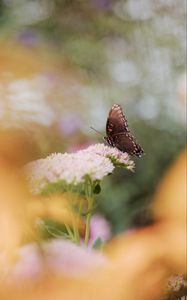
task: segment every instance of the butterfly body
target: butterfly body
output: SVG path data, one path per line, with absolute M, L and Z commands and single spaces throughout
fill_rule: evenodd
M 127 121 L 123 113 L 121 106 L 117 104 L 114 104 L 111 109 L 109 113 L 106 125 L 106 131 L 107 137 L 106 135 L 105 139 L 108 143 L 110 146 L 118 148 L 120 151 L 129 153 L 131 155 L 135 155 L 139 157 L 141 157 L 142 156 L 144 152 L 140 145 L 137 142 L 129 130 Z

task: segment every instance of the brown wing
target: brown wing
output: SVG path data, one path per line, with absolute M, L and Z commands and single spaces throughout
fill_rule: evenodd
M 143 155 L 144 151 L 141 147 L 136 141 L 134 137 L 129 133 L 128 132 L 124 132 L 122 133 L 116 134 L 112 136 L 112 140 L 115 145 L 115 147 L 122 151 L 122 152 L 126 152 L 130 154 L 131 155 L 135 155 L 139 157 L 140 157 Z
M 123 113 L 121 106 L 117 104 L 114 104 L 110 110 L 106 125 L 106 129 L 107 137 L 105 138 L 109 144 L 110 145 L 117 148 L 123 152 L 127 152 L 131 155 L 135 155 L 140 157 L 144 152 L 140 145 L 136 142 L 135 138 L 131 134 L 128 128 L 128 124 L 126 119 Z
M 111 109 L 109 113 L 106 125 L 106 132 L 108 136 L 112 136 L 114 134 L 120 133 L 126 131 L 124 132 L 129 132 L 128 125 L 127 121 L 123 113 L 121 106 L 117 104 L 114 104 Z

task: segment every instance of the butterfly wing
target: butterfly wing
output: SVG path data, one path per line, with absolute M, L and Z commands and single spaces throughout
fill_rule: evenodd
M 117 104 L 114 104 L 110 110 L 106 125 L 107 141 L 110 145 L 117 148 L 123 152 L 127 152 L 131 155 L 135 155 L 140 157 L 144 152 L 140 145 L 137 143 L 135 139 L 131 134 L 128 128 L 128 124 L 126 119 L 123 113 L 121 106 Z
M 124 133 L 118 133 L 113 135 L 112 138 L 113 145 L 120 150 L 120 151 L 129 153 L 131 155 L 135 155 L 139 157 L 141 157 L 142 156 L 144 152 L 140 145 L 140 144 L 137 143 L 135 139 L 131 134 L 127 132 L 122 132 Z
M 111 136 L 111 135 L 116 133 L 125 132 L 123 131 L 129 132 L 128 125 L 127 121 L 123 113 L 121 106 L 117 104 L 114 104 L 111 109 L 109 113 L 106 125 L 106 130 L 107 136 Z

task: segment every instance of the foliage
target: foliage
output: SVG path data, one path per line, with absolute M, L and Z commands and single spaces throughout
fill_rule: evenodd
M 136 126 L 136 130 L 146 153 L 141 159 L 136 159 L 136 167 L 134 173 L 123 173 L 119 169 L 115 175 L 110 177 L 103 187 L 103 192 L 100 196 L 99 202 L 99 208 L 112 223 L 114 232 L 118 232 L 124 230 L 124 228 L 144 226 L 150 222 L 151 222 L 152 215 L 150 205 L 151 205 L 152 197 L 156 187 L 159 182 L 161 177 L 165 170 L 178 153 L 183 147 L 185 143 L 185 132 L 183 128 L 176 124 L 168 120 L 168 127 L 173 127 L 164 130 L 147 123 L 140 123 L 137 121 Z

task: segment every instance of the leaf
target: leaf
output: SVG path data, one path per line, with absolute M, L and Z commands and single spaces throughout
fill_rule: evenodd
M 94 242 L 94 243 L 92 247 L 94 249 L 100 249 L 101 248 L 103 244 L 103 239 L 102 241 L 101 237 L 98 237 Z
M 101 191 L 101 187 L 99 183 L 98 183 L 94 186 L 93 193 L 95 194 L 99 194 Z

